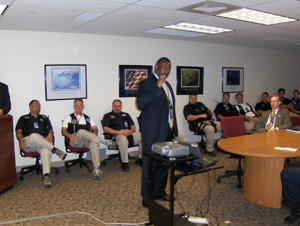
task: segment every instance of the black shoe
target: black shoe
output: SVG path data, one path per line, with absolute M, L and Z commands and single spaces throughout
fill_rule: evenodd
M 142 158 L 140 158 L 136 160 L 135 163 L 136 164 L 140 166 L 142 166 Z
M 204 153 L 205 153 L 212 157 L 216 157 L 216 155 L 215 151 L 213 151 L 209 152 L 205 150 Z
M 292 210 L 291 214 L 288 216 L 284 218 L 284 222 L 287 224 L 289 224 L 293 223 L 298 220 L 300 219 L 300 210 Z
M 129 164 L 127 163 L 121 163 L 121 166 L 124 172 L 129 172 L 130 171 L 129 166 Z
M 149 202 L 144 200 L 142 202 L 142 206 L 146 208 L 149 208 Z
M 166 201 L 170 201 L 171 200 L 169 196 L 166 195 L 164 196 L 159 197 L 159 199 Z

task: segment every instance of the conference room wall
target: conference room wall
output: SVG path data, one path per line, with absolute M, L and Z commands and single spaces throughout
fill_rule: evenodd
M 10 113 L 14 118 L 14 127 L 20 116 L 28 112 L 28 104 L 31 99 L 40 99 L 43 114 L 49 115 L 55 132 L 56 146 L 64 149 L 63 138 L 60 132 L 62 118 L 72 112 L 72 100 L 45 101 L 44 64 L 87 64 L 87 77 L 88 97 L 85 101 L 85 112 L 93 117 L 99 129 L 100 137 L 103 137 L 100 121 L 105 113 L 111 110 L 111 103 L 113 99 L 119 98 L 119 65 L 154 65 L 156 60 L 162 56 L 170 57 L 172 64 L 172 70 L 168 79 L 176 93 L 176 66 L 195 66 L 204 67 L 204 95 L 198 95 L 198 99 L 206 104 L 210 109 L 214 109 L 217 101 L 221 101 L 222 89 L 222 67 L 241 67 L 245 69 L 244 88 L 245 100 L 253 105 L 260 99 L 260 95 L 264 90 L 274 94 L 280 86 L 287 90 L 286 96 L 290 98 L 293 89 L 299 88 L 300 53 L 251 48 L 244 47 L 175 40 L 124 37 L 80 34 L 71 34 L 44 32 L 1 31 L 0 32 L 0 60 L 1 64 L 0 71 L 0 81 L 9 85 L 12 104 L 12 109 Z M 187 140 L 196 141 L 198 138 L 190 133 L 182 112 L 183 107 L 188 101 L 188 95 L 176 95 L 176 105 L 179 128 L 185 132 Z M 123 111 L 129 112 L 135 121 L 139 112 L 135 104 L 135 98 L 120 98 L 123 102 Z M 16 166 L 32 164 L 33 160 L 21 158 L 19 154 L 18 142 L 15 138 Z M 53 161 L 59 161 L 58 156 L 53 156 Z M 232 94 L 231 102 L 235 103 L 234 94 Z M 75 158 L 75 155 L 69 155 L 67 159 Z

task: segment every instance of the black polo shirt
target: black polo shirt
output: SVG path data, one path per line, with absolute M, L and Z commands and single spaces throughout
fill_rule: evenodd
M 52 130 L 52 126 L 50 121 L 47 116 L 39 114 L 37 118 L 36 118 L 30 114 L 26 115 L 24 115 L 20 117 L 18 121 L 15 129 L 16 131 L 20 129 L 21 130 L 24 137 L 29 135 L 33 133 L 35 133 L 39 134 L 43 136 L 47 136 L 50 130 Z
M 262 102 L 257 103 L 255 107 L 255 111 L 261 110 L 264 111 L 270 110 L 271 108 L 270 102 L 264 103 L 266 102 L 260 101 Z
M 128 113 L 120 111 L 122 112 L 118 114 L 111 111 L 111 112 L 104 115 L 102 121 L 102 127 L 108 127 L 115 130 L 130 129 L 133 124 L 134 126 L 134 123 L 131 117 Z
M 199 102 L 198 101 L 195 105 L 188 103 L 184 108 L 183 113 L 186 119 L 188 115 L 196 115 L 207 114 L 208 117 L 207 118 L 203 118 L 195 120 L 197 122 L 199 122 L 211 119 L 211 115 L 209 114 L 208 109 L 203 103 Z
M 215 111 L 216 118 L 218 115 L 222 115 L 223 117 L 232 116 L 238 116 L 239 114 L 239 113 L 236 108 L 236 107 L 230 104 L 231 103 L 226 104 L 222 103 L 219 103 L 216 107 L 214 113 Z M 217 119 L 219 120 L 218 117 Z

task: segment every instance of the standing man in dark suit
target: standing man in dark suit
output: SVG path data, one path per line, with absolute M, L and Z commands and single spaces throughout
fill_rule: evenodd
M 178 130 L 175 111 L 175 97 L 171 85 L 166 80 L 169 75 L 171 68 L 171 63 L 168 58 L 162 57 L 156 63 L 154 73 L 150 75 L 147 79 L 141 82 L 137 94 L 137 105 L 141 112 L 142 149 L 149 152 L 153 143 L 160 142 L 171 141 L 176 136 L 178 136 Z M 170 199 L 167 195 L 165 189 L 167 184 L 168 168 L 164 167 L 159 167 L 156 171 L 154 177 L 154 192 L 152 199 L 161 199 L 166 201 L 170 201 Z M 143 155 L 142 164 L 142 194 L 143 200 L 142 204 L 145 208 L 149 206 L 148 187 L 149 158 Z M 158 166 L 160 162 L 154 162 L 154 166 Z
M 0 82 L 0 115 L 6 114 L 10 111 L 11 107 L 10 97 L 8 89 L 8 86 L 5 84 Z
M 254 129 L 256 133 L 263 132 L 272 131 L 282 129 L 286 129 L 292 126 L 291 125 L 291 124 L 289 112 L 286 108 L 280 107 L 281 101 L 280 102 L 280 97 L 277 95 L 273 95 L 270 97 L 270 101 L 271 107 L 273 109 L 263 112 L 263 113 L 260 118 L 256 121 Z

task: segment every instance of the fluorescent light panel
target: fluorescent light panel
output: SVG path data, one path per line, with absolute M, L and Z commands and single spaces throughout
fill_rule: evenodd
M 244 8 L 238 10 L 225 13 L 217 14 L 216 16 L 233 19 L 250 22 L 266 25 L 269 25 L 283 23 L 287 22 L 296 21 L 296 19 L 280 16 L 272 14 Z
M 197 32 L 209 34 L 216 34 L 220 33 L 234 31 L 230 29 L 228 29 L 220 28 L 203 25 L 194 24 L 186 23 L 180 23 L 176 24 L 167 26 L 164 26 L 164 28 L 171 29 L 181 30 L 193 32 Z
M 0 5 L 0 15 L 2 15 L 4 11 L 5 11 L 8 6 L 9 5 Z

